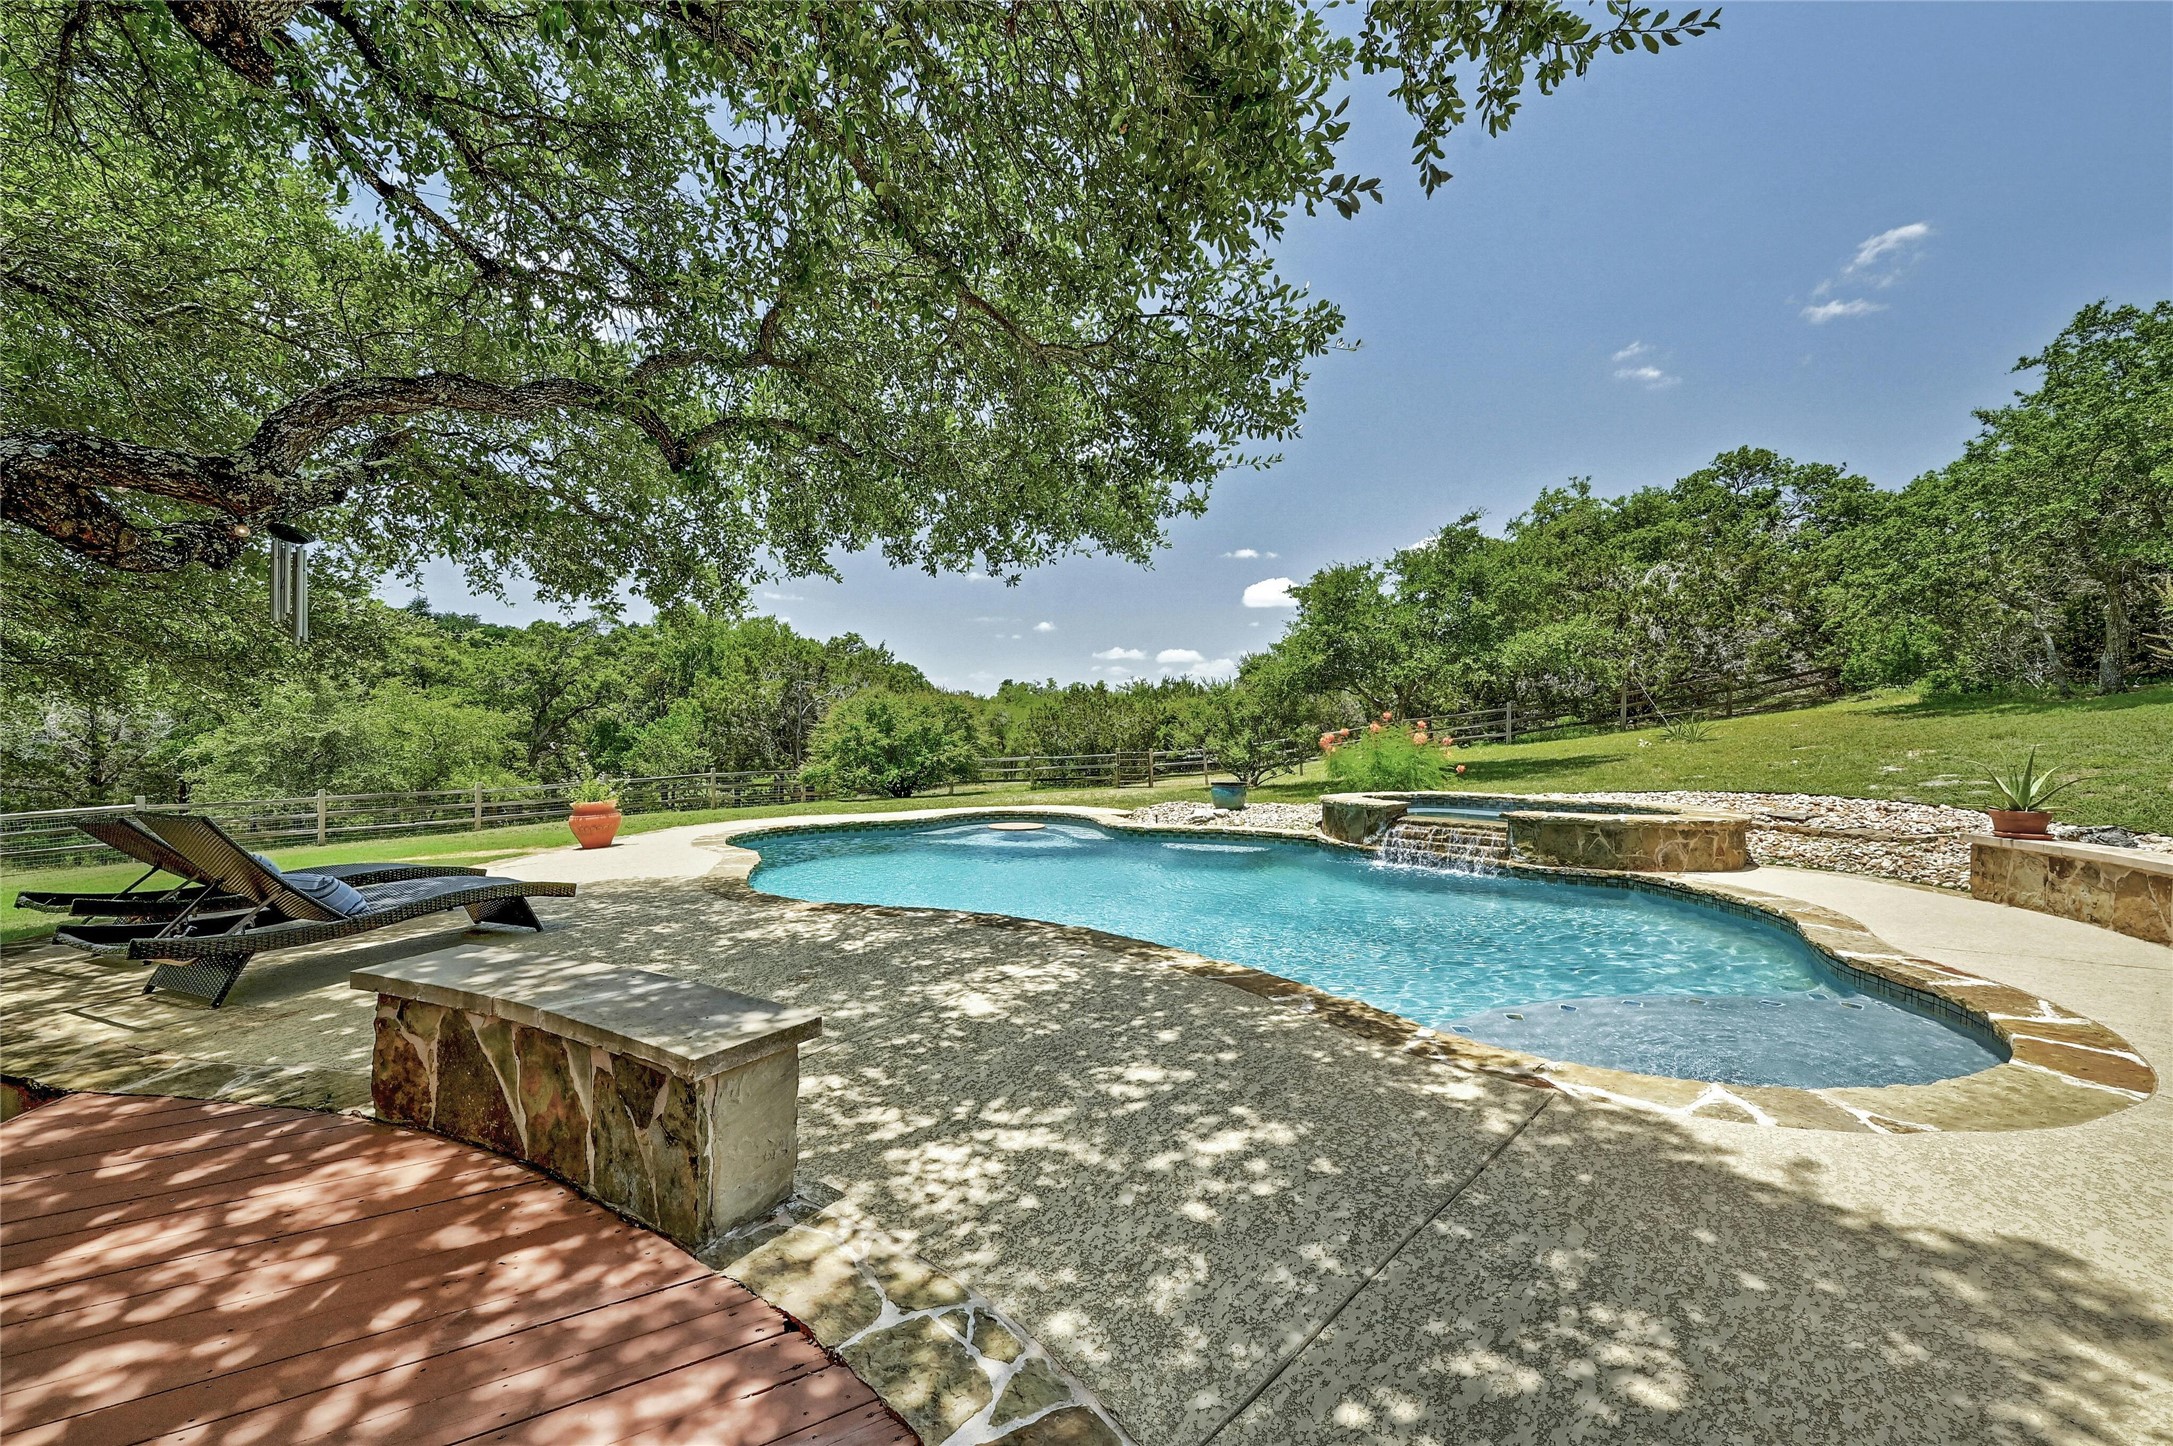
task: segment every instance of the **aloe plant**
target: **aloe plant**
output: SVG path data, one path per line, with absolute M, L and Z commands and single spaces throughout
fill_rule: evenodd
M 1665 738 L 1672 742 L 1697 743 L 1707 741 L 1713 734 L 1713 724 L 1701 714 L 1682 714 L 1672 719 L 1663 719 L 1663 731 Z
M 2050 768 L 2040 770 L 2037 765 L 2037 749 L 2033 747 L 2024 760 L 2003 769 L 1986 765 L 1988 776 L 1983 780 L 1999 794 L 2006 810 L 2029 812 L 2039 811 L 2046 801 L 2082 781 L 2080 775 L 2061 778 Z

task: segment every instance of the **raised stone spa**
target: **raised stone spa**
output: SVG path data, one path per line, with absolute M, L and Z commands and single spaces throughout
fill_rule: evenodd
M 1322 799 L 1322 831 L 1339 842 L 1374 846 L 1405 820 L 1452 819 L 1461 830 L 1500 830 L 1506 835 L 1508 860 L 1555 867 L 1642 872 L 1718 872 L 1750 868 L 1747 815 L 1652 805 L 1599 804 L 1555 796 L 1497 796 L 1452 792 L 1325 794 Z

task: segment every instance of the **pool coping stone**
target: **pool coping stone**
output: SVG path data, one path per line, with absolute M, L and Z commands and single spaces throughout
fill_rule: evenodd
M 1503 873 L 1671 895 L 1791 929 L 1855 986 L 1993 1038 L 2010 1058 L 1979 1072 L 1927 1084 L 1815 1088 L 1736 1085 L 1615 1070 L 1537 1056 L 1424 1026 L 1387 1010 L 1262 970 L 1099 929 L 969 911 L 797 900 L 764 893 L 750 882 L 761 856 L 746 842 L 803 832 L 896 831 L 948 820 L 1063 817 L 1143 838 L 1251 837 L 1372 856 L 1379 849 L 1313 833 L 1230 824 L 1144 826 L 1109 808 L 1043 805 L 944 809 L 840 822 L 756 820 L 724 825 L 707 839 L 732 848 L 704 883 L 782 906 L 893 915 L 948 915 L 983 926 L 1046 930 L 1108 946 L 1296 1009 L 1326 1025 L 1443 1065 L 1657 1113 L 1756 1126 L 1890 1134 L 2037 1129 L 2085 1123 L 2149 1098 L 2157 1089 L 2156 1071 L 2126 1039 L 2100 1023 L 2033 994 L 1901 951 L 1839 911 L 1754 891 L 1720 888 L 1691 877 L 1508 862 Z

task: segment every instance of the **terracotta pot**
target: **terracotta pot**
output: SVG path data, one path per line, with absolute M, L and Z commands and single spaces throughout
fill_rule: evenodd
M 584 849 L 602 848 L 610 845 L 624 818 L 615 800 L 571 804 L 569 826 L 580 847 Z
M 2050 813 L 2045 811 L 2009 810 L 1987 810 L 1997 837 L 2038 839 L 2049 838 Z

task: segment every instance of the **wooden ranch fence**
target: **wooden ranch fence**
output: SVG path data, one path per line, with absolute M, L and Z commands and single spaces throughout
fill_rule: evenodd
M 395 793 L 315 794 L 281 798 L 153 804 L 140 797 L 129 803 L 0 815 L 0 863 L 31 867 L 114 856 L 77 831 L 73 821 L 84 816 L 179 806 L 216 820 L 238 838 L 258 849 L 560 820 L 567 810 L 567 784 L 526 784 Z M 1655 699 L 1639 690 L 1606 714 L 1522 713 L 1514 703 L 1429 718 L 1434 735 L 1464 742 L 1526 740 L 1573 731 L 1640 727 L 1688 713 L 1731 716 L 1805 706 L 1838 695 L 1838 680 L 1830 671 L 1810 671 L 1751 681 L 1712 680 Z M 1170 780 L 1207 780 L 1217 765 L 1212 753 L 1194 749 L 1002 756 L 981 759 L 975 780 L 947 787 L 948 796 L 998 788 L 1152 787 Z M 815 802 L 837 796 L 813 789 L 795 772 L 774 770 L 634 777 L 619 781 L 619 805 L 628 814 Z M 1293 765 L 1314 755 L 1311 743 L 1289 744 Z
M 562 783 L 357 794 L 318 793 L 279 798 L 154 803 L 140 797 L 129 803 L 0 815 L 0 862 L 29 867 L 115 856 L 75 829 L 75 819 L 155 808 L 182 808 L 216 820 L 238 839 L 258 849 L 469 829 L 474 831 L 564 818 L 569 786 Z M 983 759 L 977 779 L 948 786 L 949 795 L 1022 785 L 1033 788 L 1154 786 L 1172 779 L 1206 778 L 1216 766 L 1212 755 L 1196 750 L 1144 750 L 1105 754 L 1027 755 Z M 672 812 L 820 801 L 837 795 L 813 788 L 792 771 L 714 772 L 620 779 L 617 798 L 626 813 Z M 1292 743 L 1293 763 L 1309 755 Z

